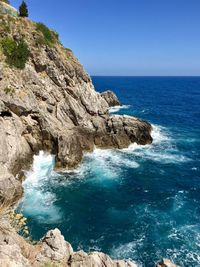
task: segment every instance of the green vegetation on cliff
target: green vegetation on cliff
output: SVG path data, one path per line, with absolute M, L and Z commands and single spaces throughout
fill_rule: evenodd
M 37 23 L 36 24 L 36 29 L 37 31 L 42 33 L 42 37 L 38 38 L 36 41 L 37 45 L 46 45 L 50 46 L 56 42 L 57 41 L 59 41 L 59 36 L 57 32 L 51 30 L 44 24 L 40 22 L 39 22 Z
M 1 39 L 0 43 L 4 54 L 6 57 L 6 62 L 11 66 L 13 66 L 17 68 L 22 69 L 24 68 L 27 61 L 30 55 L 30 52 L 28 46 L 23 39 L 19 40 L 18 42 L 9 37 L 4 37 L 6 38 Z

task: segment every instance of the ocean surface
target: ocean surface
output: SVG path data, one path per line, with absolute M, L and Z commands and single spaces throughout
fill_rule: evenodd
M 101 150 L 97 149 L 92 153 L 86 155 L 80 167 L 74 171 L 58 174 L 53 171 L 54 157 L 41 152 L 34 159 L 33 167 L 27 174 L 27 178 L 24 183 L 25 195 L 23 200 L 18 209 L 22 211 L 27 218 L 32 238 L 36 240 L 40 238 L 50 229 L 57 227 L 61 230 L 65 237 L 73 246 L 75 250 L 82 249 L 89 251 L 97 250 L 107 253 L 114 258 L 133 259 L 139 266 L 152 267 L 162 257 L 169 258 L 181 266 L 188 267 L 200 267 L 200 77 L 92 77 L 96 90 L 101 92 L 108 88 L 114 90 L 123 104 L 122 108 L 114 108 L 110 111 L 117 114 L 125 114 L 137 116 L 148 121 L 153 124 L 153 134 L 154 141 L 152 145 L 140 146 L 133 144 L 129 148 L 121 150 Z

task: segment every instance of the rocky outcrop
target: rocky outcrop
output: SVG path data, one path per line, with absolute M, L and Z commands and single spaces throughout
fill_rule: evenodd
M 49 261 L 54 262 L 63 262 L 68 263 L 68 262 L 70 258 L 73 253 L 73 250 L 70 244 L 64 240 L 64 238 L 61 234 L 61 232 L 57 229 L 53 229 L 55 230 L 50 230 L 46 235 L 41 241 L 40 251 L 39 252 L 36 256 L 36 262 L 40 263 L 44 263 Z
M 137 264 L 128 260 L 113 260 L 107 255 L 101 252 L 93 252 L 87 253 L 83 251 L 79 251 L 75 252 L 69 243 L 65 241 L 65 240 L 61 233 L 58 229 L 50 230 L 37 244 L 33 245 L 25 240 L 20 236 L 16 234 L 15 230 L 11 227 L 7 218 L 6 217 L 3 221 L 0 217 L 0 266 L 5 267 L 32 267 L 50 266 L 67 267 L 103 267 L 137 267 Z M 169 259 L 163 259 L 154 266 L 156 267 L 178 267 L 177 265 L 173 264 Z
M 16 18 L 11 19 L 5 15 L 0 20 L 10 28 L 9 32 L 0 33 L 0 37 L 8 36 L 18 41 L 22 35 L 28 46 L 32 55 L 23 70 L 8 66 L 5 57 L 1 52 L 0 75 L 0 144 L 1 148 L 0 153 L 0 167 L 2 170 L 0 178 L 0 191 L 1 197 L 11 199 L 13 194 L 13 201 L 21 196 L 20 181 L 16 179 L 16 175 L 29 164 L 33 155 L 42 149 L 50 152 L 56 154 L 56 164 L 57 168 L 75 168 L 81 161 L 85 151 L 92 151 L 94 146 L 102 148 L 124 148 L 134 142 L 144 145 L 152 142 L 151 134 L 151 124 L 138 119 L 128 116 L 109 115 L 109 106 L 116 105 L 120 105 L 117 97 L 110 91 L 100 94 L 96 92 L 90 78 L 73 54 L 69 49 L 65 49 L 57 40 L 52 46 L 45 45 L 37 46 L 36 43 L 41 34 L 36 29 L 36 24 L 26 19 Z M 9 183 L 9 190 L 12 194 L 5 193 Z
M 36 261 L 34 262 L 34 266 L 38 266 L 39 262 L 41 264 L 46 262 L 57 263 L 62 263 L 62 266 L 71 267 L 87 267 L 91 266 L 100 267 L 104 266 L 107 267 L 138 267 L 133 262 L 120 260 L 113 260 L 107 255 L 103 253 L 99 252 L 92 252 L 88 254 L 83 251 L 74 252 L 70 244 L 66 242 L 58 229 L 55 229 L 48 232 L 46 236 L 41 240 L 40 250 L 36 257 Z
M 108 90 L 106 91 L 101 93 L 101 95 L 103 98 L 107 103 L 109 107 L 120 106 L 121 104 L 117 97 L 112 91 Z
M 168 259 L 163 259 L 155 265 L 157 266 L 155 267 L 179 267 L 173 263 Z
M 109 256 L 105 254 L 100 252 L 96 252 L 86 253 L 83 251 L 74 252 L 70 244 L 64 240 L 64 238 L 61 233 L 58 229 L 50 230 L 36 245 L 32 245 L 27 242 L 25 242 L 23 238 L 19 236 L 14 232 L 12 228 L 8 228 L 10 229 L 5 233 L 0 232 L 0 266 L 5 267 L 36 267 L 45 266 L 45 264 L 52 264 L 49 266 L 70 267 L 103 267 L 101 266 L 110 267 L 137 267 L 137 265 L 131 261 L 117 260 L 112 260 Z

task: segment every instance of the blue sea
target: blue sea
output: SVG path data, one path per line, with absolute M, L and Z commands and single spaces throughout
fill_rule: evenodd
M 111 113 L 133 115 L 150 122 L 153 126 L 153 134 L 154 141 L 152 145 L 142 146 L 134 144 L 128 148 L 120 150 L 103 150 L 97 149 L 92 153 L 86 154 L 80 167 L 73 171 L 69 171 L 64 174 L 53 172 L 54 156 L 42 152 L 34 157 L 33 167 L 27 174 L 27 178 L 24 183 L 25 193 L 24 198 L 19 208 L 28 219 L 31 235 L 34 240 L 38 240 L 50 229 L 58 227 L 66 238 L 76 250 L 83 249 L 87 251 L 97 250 L 107 253 L 113 258 L 132 259 L 140 266 L 147 267 L 153 267 L 160 258 L 165 257 L 184 267 L 200 267 L 200 77 L 91 77 L 97 91 L 101 92 L 107 89 L 113 90 L 124 106 L 111 109 Z

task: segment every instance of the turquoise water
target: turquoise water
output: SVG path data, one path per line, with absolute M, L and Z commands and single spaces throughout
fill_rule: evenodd
M 33 169 L 27 174 L 27 178 L 24 184 L 25 196 L 19 208 L 29 220 L 29 225 L 33 239 L 40 239 L 48 230 L 58 226 L 67 240 L 73 245 L 74 249 L 83 249 L 87 251 L 97 250 L 105 252 L 115 258 L 125 258 L 135 260 L 140 266 L 151 267 L 162 257 L 170 258 L 178 265 L 188 267 L 200 267 L 200 78 L 190 77 L 93 77 L 93 81 L 98 91 L 109 88 L 115 91 L 124 105 L 121 109 L 113 109 L 112 112 L 137 116 L 153 123 L 153 144 L 144 147 L 135 145 L 123 150 L 96 150 L 92 153 L 86 155 L 82 164 L 77 170 L 63 174 L 53 172 L 54 157 L 43 153 L 35 157 Z

